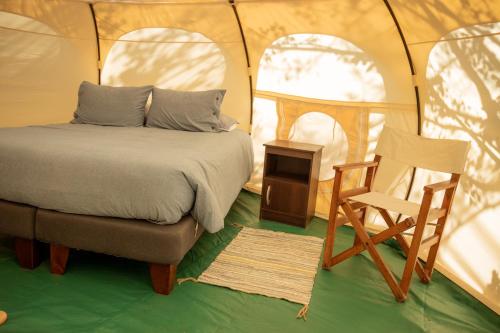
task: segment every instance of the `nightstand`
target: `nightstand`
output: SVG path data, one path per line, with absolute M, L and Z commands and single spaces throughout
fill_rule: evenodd
M 319 172 L 323 146 L 290 141 L 282 140 L 277 140 L 265 144 L 265 154 L 260 218 L 278 221 L 297 226 L 306 227 L 309 223 L 314 214 L 318 186 Z

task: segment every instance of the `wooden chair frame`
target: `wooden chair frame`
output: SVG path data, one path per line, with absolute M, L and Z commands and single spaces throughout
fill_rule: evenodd
M 356 163 L 334 166 L 335 175 L 326 241 L 323 260 L 323 268 L 327 269 L 355 255 L 367 250 L 389 286 L 397 301 L 402 302 L 406 299 L 410 286 L 412 276 L 414 269 L 423 283 L 430 282 L 441 238 L 461 174 L 452 173 L 449 180 L 425 186 L 418 216 L 416 222 L 411 216 L 398 223 L 393 220 L 387 210 L 379 207 L 375 207 L 380 213 L 388 228 L 374 235 L 370 236 L 364 227 L 366 210 L 369 205 L 348 199 L 354 196 L 372 191 L 372 185 L 382 156 L 376 155 L 374 161 L 370 162 Z M 391 238 L 394 237 L 407 257 L 402 277 L 399 283 L 378 252 L 375 245 Z M 347 223 L 351 223 L 356 233 L 352 247 L 334 256 L 333 252 L 336 228 Z M 438 217 L 433 235 L 423 240 L 423 235 L 434 194 L 440 191 L 445 191 Z M 349 190 L 341 191 L 344 171 L 367 168 L 364 186 Z M 419 249 L 430 247 L 427 260 L 424 264 L 418 260 Z M 410 245 L 401 233 L 415 226 L 411 243 Z M 338 217 L 339 207 L 343 209 L 345 217 Z

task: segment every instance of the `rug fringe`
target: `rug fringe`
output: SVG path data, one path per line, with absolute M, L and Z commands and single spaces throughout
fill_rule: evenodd
M 185 278 L 179 278 L 178 277 L 177 282 L 179 285 L 185 282 L 189 281 L 197 283 L 199 281 L 196 278 L 192 277 L 187 277 Z
M 307 304 L 305 304 L 299 311 L 297 314 L 296 318 L 299 319 L 303 319 L 305 321 L 307 320 L 307 316 L 309 305 Z

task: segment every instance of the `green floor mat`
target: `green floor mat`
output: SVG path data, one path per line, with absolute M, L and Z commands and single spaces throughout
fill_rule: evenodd
M 188 282 L 176 287 L 170 296 L 157 295 L 152 291 L 146 263 L 80 251 L 72 252 L 65 276 L 50 275 L 47 259 L 40 267 L 32 271 L 20 269 L 15 260 L 11 240 L 3 239 L 0 245 L 0 308 L 8 312 L 10 320 L 0 328 L 1 332 L 269 332 L 500 332 L 500 317 L 436 271 L 430 285 L 422 285 L 415 276 L 408 300 L 403 304 L 396 303 L 387 285 L 367 255 L 362 254 L 334 267 L 331 271 L 318 270 L 307 321 L 298 320 L 294 318 L 301 306 L 281 300 L 243 293 L 205 284 Z M 226 228 L 217 234 L 205 234 L 178 267 L 178 277 L 198 276 L 240 230 L 231 223 L 238 223 L 251 227 L 324 237 L 326 222 L 316 218 L 306 230 L 273 222 L 258 220 L 260 197 L 243 190 L 226 219 Z M 379 245 L 380 251 L 399 277 L 405 262 L 400 252 L 388 245 Z M 346 248 L 352 244 L 353 231 L 347 227 L 341 227 L 337 234 L 336 248 Z

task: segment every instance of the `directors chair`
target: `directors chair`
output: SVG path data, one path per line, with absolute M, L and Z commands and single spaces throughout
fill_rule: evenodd
M 334 167 L 335 175 L 323 262 L 323 268 L 327 269 L 355 255 L 367 250 L 389 286 L 397 301 L 402 302 L 406 299 L 410 286 L 412 274 L 414 269 L 422 282 L 426 284 L 430 281 L 443 232 L 460 176 L 463 172 L 469 147 L 469 142 L 454 140 L 430 139 L 385 127 L 382 132 L 375 151 L 375 159 L 370 162 L 346 164 Z M 378 167 L 383 159 L 392 160 L 409 166 L 452 174 L 449 180 L 425 186 L 423 197 L 420 204 L 396 198 L 386 194 L 372 190 Z M 377 250 L 375 245 L 394 237 L 407 257 L 401 280 L 398 282 Z M 336 228 L 350 221 L 356 234 L 352 247 L 334 256 L 333 252 Z M 372 207 L 380 213 L 388 228 L 374 235 L 369 235 L 364 225 L 367 207 Z M 344 171 L 367 168 L 364 186 L 349 190 L 341 191 Z M 433 196 L 440 191 L 445 191 L 440 208 L 431 207 Z M 418 261 L 418 252 L 424 248 L 430 249 L 425 264 Z M 436 228 L 430 237 L 423 239 L 424 229 L 428 224 Z M 414 226 L 413 238 L 410 243 L 401 234 Z M 397 213 L 404 217 L 398 224 L 388 212 Z M 339 207 L 344 211 L 345 217 L 338 217 Z

